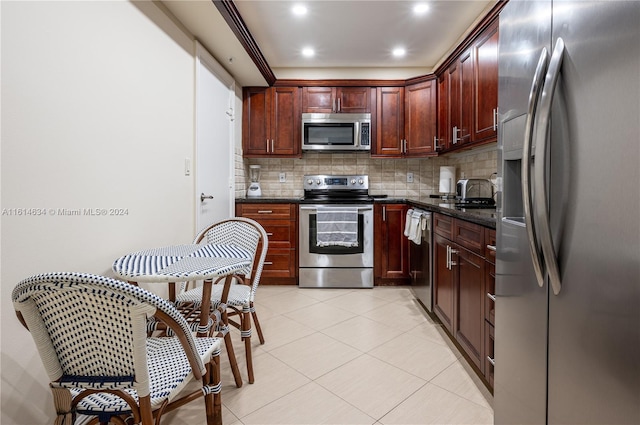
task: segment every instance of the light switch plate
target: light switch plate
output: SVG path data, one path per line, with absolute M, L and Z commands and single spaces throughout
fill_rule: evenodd
M 279 182 L 284 183 L 282 182 L 286 182 L 286 174 L 284 172 L 280 172 L 282 173 L 279 173 Z
M 413 183 L 414 179 L 414 174 L 410 172 L 408 172 L 407 175 L 407 183 Z

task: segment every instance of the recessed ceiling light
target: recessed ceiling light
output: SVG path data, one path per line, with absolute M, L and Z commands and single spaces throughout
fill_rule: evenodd
M 299 16 L 305 15 L 307 12 L 307 8 L 303 5 L 295 5 L 294 7 L 293 5 L 292 12 L 293 14 Z
M 425 3 L 419 3 L 414 6 L 413 11 L 416 15 L 420 15 L 424 14 L 429 11 L 429 5 Z
M 406 54 L 406 50 L 404 48 L 400 47 L 393 49 L 392 54 L 396 57 L 401 57 L 405 55 Z
M 307 48 L 303 48 L 302 52 L 303 56 L 308 57 L 313 57 L 315 53 L 313 49 L 309 47 L 305 47 Z

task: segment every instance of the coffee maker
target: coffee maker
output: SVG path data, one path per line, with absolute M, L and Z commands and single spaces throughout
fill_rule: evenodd
M 249 168 L 250 183 L 247 192 L 247 197 L 261 197 L 262 194 L 259 182 L 260 176 L 260 171 L 261 165 L 250 165 Z

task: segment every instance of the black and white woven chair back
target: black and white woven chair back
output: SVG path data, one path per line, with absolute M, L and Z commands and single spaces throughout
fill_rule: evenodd
M 254 258 L 253 264 L 248 268 L 240 273 L 251 277 L 252 286 L 251 295 L 251 301 L 253 301 L 254 295 L 259 283 L 263 268 L 268 248 L 268 237 L 266 232 L 262 226 L 254 220 L 242 217 L 235 217 L 209 226 L 198 234 L 194 239 L 194 243 L 202 243 L 228 245 L 234 245 L 248 250 Z M 262 247 L 260 255 L 256 259 L 256 254 L 260 240 L 262 243 Z
M 143 289 L 127 283 L 100 276 L 76 273 L 54 273 L 34 276 L 20 282 L 13 290 L 12 297 L 15 309 L 19 312 L 32 335 L 52 385 L 64 388 L 135 390 L 139 396 L 149 395 L 150 391 L 146 341 L 147 333 L 147 318 L 161 311 L 173 319 L 179 328 L 174 330 L 186 336 L 188 346 L 196 353 L 196 345 L 185 320 L 174 307 L 161 298 Z M 198 355 L 193 355 L 199 362 L 198 366 L 202 372 L 205 368 Z

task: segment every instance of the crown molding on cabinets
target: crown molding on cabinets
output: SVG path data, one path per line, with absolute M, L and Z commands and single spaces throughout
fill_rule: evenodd
M 243 46 L 263 76 L 269 86 L 272 86 L 276 81 L 276 77 L 250 32 L 232 0 L 212 0 L 215 6 L 221 14 L 239 41 Z

